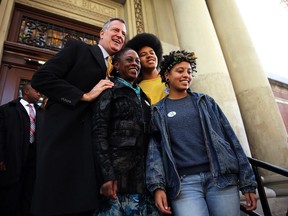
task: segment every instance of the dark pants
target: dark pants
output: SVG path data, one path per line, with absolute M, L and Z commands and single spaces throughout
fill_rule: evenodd
M 20 178 L 17 182 L 10 185 L 4 186 L 0 186 L 0 215 L 15 216 L 32 216 L 30 209 L 33 192 L 34 184 L 35 180 L 36 162 L 36 148 L 35 144 L 30 144 L 27 160 L 25 164 L 22 169 L 22 173 Z

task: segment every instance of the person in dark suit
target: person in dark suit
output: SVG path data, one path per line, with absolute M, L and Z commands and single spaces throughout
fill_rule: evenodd
M 112 18 L 105 23 L 100 32 L 100 39 L 98 45 L 88 45 L 80 41 L 72 40 L 66 43 L 65 48 L 45 63 L 34 75 L 32 79 L 32 86 L 49 98 L 43 117 L 43 133 L 41 133 L 41 145 L 39 145 L 35 189 L 32 205 L 32 212 L 36 215 L 88 215 L 97 209 L 99 189 L 97 171 L 97 165 L 94 161 L 95 155 L 92 150 L 92 133 L 91 124 L 92 114 L 90 104 L 91 101 L 95 100 L 102 91 L 113 86 L 112 82 L 106 78 L 106 57 L 113 55 L 122 48 L 125 42 L 126 25 L 124 20 L 117 18 Z
M 37 139 L 35 139 L 37 130 L 31 129 L 31 138 L 30 135 L 30 122 L 29 113 L 30 115 L 29 104 L 32 110 L 37 115 L 33 117 L 35 125 L 37 126 L 39 122 L 38 113 L 39 115 L 38 105 L 36 104 L 40 97 L 40 93 L 32 88 L 30 84 L 26 84 L 22 90 L 23 97 L 12 101 L 0 107 L 0 215 L 15 216 L 23 216 L 30 215 L 30 209 L 35 178 L 36 158 L 36 149 Z M 37 122 L 35 123 L 35 118 Z

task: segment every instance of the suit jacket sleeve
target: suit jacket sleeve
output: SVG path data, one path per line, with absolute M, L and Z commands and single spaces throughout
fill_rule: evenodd
M 80 61 L 80 55 L 83 54 L 80 50 L 81 46 L 88 46 L 82 42 L 73 40 L 75 41 L 68 41 L 65 47 L 58 53 L 53 57 L 46 62 L 34 75 L 31 83 L 32 87 L 36 89 L 50 98 L 56 101 L 70 105 L 74 106 L 80 99 L 84 93 L 82 89 L 81 91 L 77 86 L 73 84 L 73 80 L 68 78 L 71 73 L 76 73 L 74 70 L 75 65 Z M 78 77 L 74 74 L 74 80 Z M 81 74 L 81 70 L 76 72 Z

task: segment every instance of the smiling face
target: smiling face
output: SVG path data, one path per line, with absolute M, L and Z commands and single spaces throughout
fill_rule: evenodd
M 166 80 L 169 79 L 169 84 L 170 92 L 174 91 L 175 92 L 186 92 L 186 90 L 190 87 L 192 80 L 192 72 L 191 65 L 187 62 L 183 61 L 173 66 L 169 72 L 165 72 L 165 76 Z
M 120 77 L 130 83 L 133 83 L 136 79 L 139 74 L 141 66 L 140 65 L 140 60 L 137 53 L 133 50 L 132 49 L 128 49 L 123 53 L 115 63 L 114 65 L 115 69 L 119 72 L 119 77 Z
M 115 21 L 111 21 L 107 28 L 101 30 L 100 33 L 100 39 L 99 44 L 107 51 L 109 55 L 113 55 L 120 50 L 123 46 L 125 42 L 126 29 L 126 25 L 122 22 L 118 20 L 113 20 Z
M 138 53 L 140 58 L 142 71 L 150 70 L 149 71 L 156 69 L 158 63 L 158 59 L 154 51 L 151 47 L 145 46 L 138 51 Z

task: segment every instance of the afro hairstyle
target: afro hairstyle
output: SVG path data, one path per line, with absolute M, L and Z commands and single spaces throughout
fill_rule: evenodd
M 127 42 L 125 46 L 133 49 L 138 53 L 140 49 L 141 49 L 146 46 L 151 47 L 154 51 L 158 59 L 158 63 L 157 68 L 162 60 L 163 50 L 162 45 L 160 41 L 154 34 L 148 33 L 140 33 L 133 37 L 132 39 Z
M 168 71 L 169 73 L 171 69 L 177 64 L 184 61 L 185 62 L 187 62 L 191 65 L 192 73 L 193 76 L 193 73 L 197 72 L 196 67 L 196 61 L 197 57 L 196 57 L 194 52 L 187 52 L 184 50 L 179 50 L 175 51 L 172 51 L 168 54 L 170 55 L 165 55 L 163 56 L 163 60 L 161 63 L 160 68 L 160 72 L 159 72 L 162 79 L 162 82 L 166 82 L 165 76 L 165 72 Z

